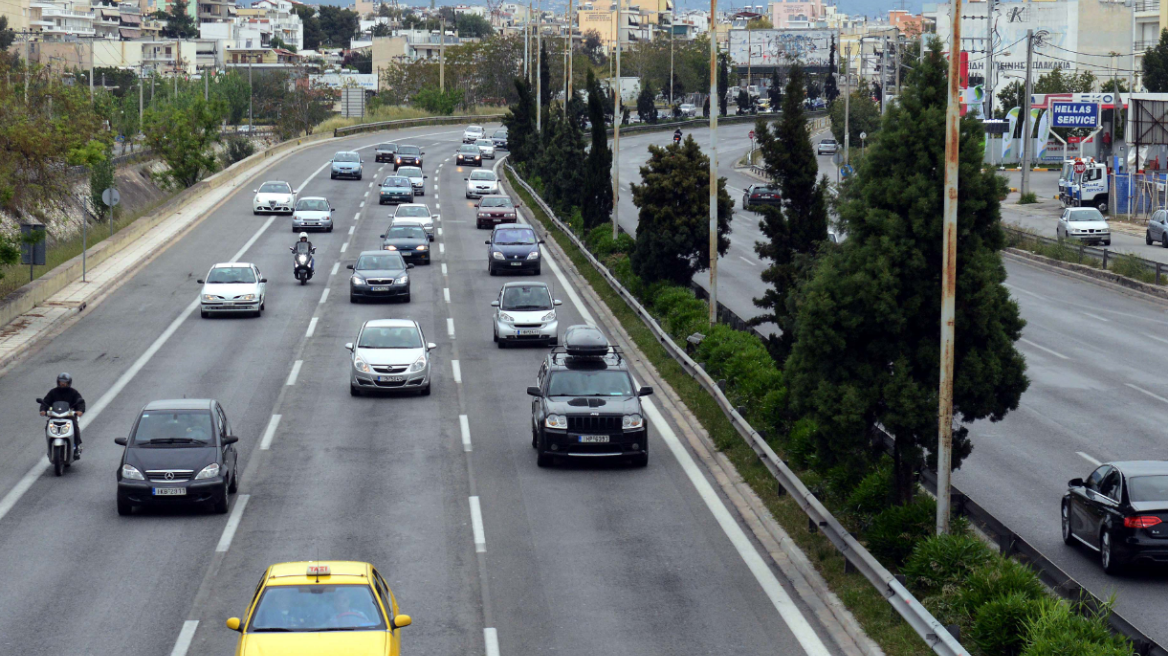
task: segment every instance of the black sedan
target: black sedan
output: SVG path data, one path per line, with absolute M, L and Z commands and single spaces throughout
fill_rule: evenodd
M 1081 543 L 1099 554 L 1104 572 L 1114 574 L 1128 563 L 1139 561 L 1154 563 L 1168 563 L 1168 461 L 1126 461 L 1105 463 L 1097 467 L 1085 481 L 1079 477 L 1070 480 L 1061 505 L 1062 540 L 1067 544 Z
M 769 184 L 751 184 L 744 192 L 742 204 L 743 209 L 748 209 L 753 206 L 766 205 L 780 205 L 781 201 L 781 192 L 777 185 Z
M 392 298 L 410 302 L 410 282 L 407 270 L 414 266 L 405 262 L 400 253 L 381 251 L 363 251 L 355 264 L 346 267 L 354 272 L 350 280 L 350 303 L 357 303 L 366 299 L 381 299 Z
M 391 143 L 385 143 L 375 146 L 375 162 L 381 163 L 382 162 L 394 162 L 395 157 L 398 150 L 397 144 Z
M 541 271 L 541 254 L 539 246 L 544 241 L 538 239 L 532 227 L 507 224 L 495 227 L 489 240 L 485 242 L 488 246 L 488 270 L 490 275 L 497 275 L 503 271 L 524 272 L 532 272 L 538 275 Z
M 398 148 L 394 160 L 394 171 L 403 166 L 412 166 L 423 167 L 423 152 L 420 147 L 407 145 L 403 145 Z
M 406 262 L 415 262 L 423 264 L 430 264 L 430 241 L 424 228 L 416 225 L 391 225 L 385 234 L 380 235 L 383 241 L 382 246 L 383 250 L 398 252 Z
M 471 144 L 461 146 L 457 152 L 456 165 L 482 166 L 482 159 L 481 152 L 477 145 Z
M 213 399 L 178 399 L 152 402 L 142 409 L 128 437 L 115 438 L 115 443 L 125 447 L 117 473 L 117 508 L 119 515 L 130 515 L 135 506 L 208 503 L 216 513 L 228 513 L 228 495 L 238 490 L 237 451 L 233 445 L 237 442 L 221 405 Z

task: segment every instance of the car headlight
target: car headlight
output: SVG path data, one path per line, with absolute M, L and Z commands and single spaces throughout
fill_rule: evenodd
M 395 251 L 397 250 L 397 247 L 394 245 L 386 245 L 384 250 Z
M 514 319 L 513 317 L 504 312 L 500 312 L 499 315 L 501 320 L 508 323 L 513 323 Z
M 622 429 L 626 430 L 639 429 L 643 427 L 643 417 L 638 414 L 632 414 L 630 415 L 625 415 L 622 420 Z
M 133 466 L 128 464 L 123 464 L 121 471 L 122 478 L 126 480 L 146 480 L 145 477 L 140 470 Z
M 496 251 L 491 253 L 493 254 L 492 255 L 493 259 L 500 260 L 504 260 L 505 258 L 503 254 L 503 253 Z
M 426 251 L 428 250 L 428 246 L 424 245 L 420 245 L 416 247 L 417 252 L 418 251 Z
M 539 258 L 540 254 L 538 250 L 531 252 L 527 257 L 528 260 L 534 260 Z
M 396 163 L 399 164 L 401 163 L 401 159 L 400 157 L 396 157 Z
M 353 365 L 356 370 L 363 373 L 370 373 L 371 371 L 369 366 L 364 360 L 359 357 L 356 357 L 353 362 Z
M 545 419 L 545 427 L 549 428 L 567 430 L 567 416 L 552 414 L 547 416 Z
M 351 283 L 357 286 L 361 286 L 365 285 L 365 280 L 359 276 L 355 275 L 351 277 Z
M 427 359 L 425 355 L 422 355 L 411 365 L 407 371 L 407 373 L 416 373 L 422 371 L 426 367 L 427 363 Z
M 218 463 L 213 463 L 208 465 L 198 472 L 194 478 L 194 480 L 200 480 L 214 478 L 218 476 L 220 472 L 220 467 Z
M 237 298 L 237 300 L 244 301 L 252 301 L 256 299 L 255 294 L 246 294 Z
M 545 322 L 554 320 L 556 317 L 556 313 L 554 310 L 542 316 L 541 321 Z
M 202 297 L 204 301 L 215 301 L 219 299 L 217 296 L 208 294 L 204 294 Z
M 408 274 L 404 274 L 394 280 L 395 284 L 406 284 L 409 280 Z
M 475 155 L 474 159 L 478 160 L 482 157 L 479 155 Z

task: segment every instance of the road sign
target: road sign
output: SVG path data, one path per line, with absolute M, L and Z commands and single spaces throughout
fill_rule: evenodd
M 754 139 L 755 135 L 754 131 L 752 129 L 749 133 L 749 137 L 752 141 Z
M 860 136 L 861 140 L 866 140 L 866 132 L 861 132 L 859 136 Z
M 839 166 L 843 161 L 842 153 L 837 151 L 833 156 L 832 160 L 834 165 Z
M 1078 102 L 1050 102 L 1050 112 L 1052 119 L 1051 127 L 1082 128 L 1095 128 L 1100 126 L 1100 107 L 1098 103 Z
M 119 204 L 120 200 L 120 194 L 115 188 L 107 188 L 102 193 L 102 202 L 108 207 L 113 207 Z
M 1081 161 L 1076 161 L 1073 166 L 1075 173 L 1080 174 L 1085 172 L 1086 168 L 1086 164 Z
M 841 169 L 841 174 L 845 177 L 849 177 L 854 174 L 854 170 L 852 166 L 848 165 L 844 165 Z

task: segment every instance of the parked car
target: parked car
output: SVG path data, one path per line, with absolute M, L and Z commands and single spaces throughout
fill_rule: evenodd
M 225 514 L 229 508 L 229 496 L 238 490 L 238 454 L 234 444 L 238 442 L 221 404 L 214 399 L 188 399 L 151 401 L 141 410 L 127 437 L 114 438 L 115 443 L 124 447 L 120 466 L 116 473 L 117 485 L 117 510 L 119 515 L 129 515 L 139 506 L 171 506 L 175 504 L 209 504 L 216 513 Z
M 1061 504 L 1062 540 L 1067 544 L 1078 542 L 1098 553 L 1103 570 L 1109 574 L 1118 573 L 1126 564 L 1141 561 L 1154 565 L 1168 561 L 1168 462 L 1147 460 L 1102 463 L 1086 479 L 1076 478 L 1070 480 Z
M 414 196 L 414 189 L 410 179 L 401 174 L 385 177 L 379 189 L 379 204 L 384 204 L 388 203 L 392 204 L 413 202 Z
M 331 232 L 333 228 L 332 214 L 335 210 L 326 198 L 320 197 L 305 197 L 297 200 L 292 219 L 292 231 L 297 232 L 309 230 L 318 230 Z
M 742 209 L 749 209 L 753 206 L 766 205 L 777 205 L 781 204 L 781 193 L 779 187 L 773 184 L 750 184 L 744 192 L 742 203 Z
M 424 152 L 418 146 L 405 145 L 399 146 L 394 161 L 394 165 L 395 171 L 399 170 L 401 167 L 406 166 L 418 167 L 419 171 L 423 165 L 423 158 Z
M 376 146 L 375 151 L 375 162 L 379 163 L 384 162 L 394 162 L 395 157 L 398 150 L 398 145 L 393 143 L 384 143 Z
M 1146 244 L 1150 245 L 1157 241 L 1161 243 L 1164 248 L 1168 248 L 1168 210 L 1156 210 L 1148 221 L 1146 235 Z
M 682 103 L 679 108 L 683 117 L 689 118 L 696 117 L 698 110 L 697 106 L 693 104 L 689 103 Z
M 415 166 L 404 166 L 397 169 L 397 174 L 410 180 L 413 190 L 414 196 L 425 196 L 425 180 L 429 177 L 422 173 L 422 168 Z
M 466 198 L 477 198 L 485 195 L 496 194 L 499 192 L 499 184 L 497 176 L 492 170 L 478 170 L 471 173 L 469 177 L 463 179 L 467 181 L 465 192 Z
M 538 275 L 541 271 L 541 255 L 539 245 L 543 243 L 530 226 L 506 225 L 494 227 L 490 238 L 485 242 L 488 246 L 488 270 L 490 275 L 496 275 L 501 271 L 530 272 Z
M 482 198 L 476 207 L 476 228 L 481 229 L 505 223 L 517 223 L 517 208 L 509 196 L 503 195 L 489 195 Z
M 365 300 L 394 298 L 406 302 L 410 302 L 410 282 L 407 270 L 413 266 L 405 262 L 399 253 L 379 250 L 361 252 L 355 263 L 346 266 L 353 273 L 350 279 L 350 303 L 356 303 Z
M 358 152 L 345 151 L 336 153 L 331 161 L 331 168 L 330 175 L 331 179 L 345 178 L 346 177 L 361 180 L 363 176 L 363 161 Z
M 817 146 L 817 155 L 836 154 L 840 147 L 834 138 L 826 138 L 821 140 Z
M 207 318 L 213 314 L 251 314 L 259 318 L 265 308 L 267 279 L 263 277 L 256 264 L 241 262 L 213 264 L 205 279 L 196 280 L 202 287 L 199 298 L 200 304 L 200 317 Z
M 1057 239 L 1077 240 L 1088 244 L 1097 242 L 1108 247 L 1111 243 L 1111 233 L 1109 223 L 1102 213 L 1096 207 L 1072 207 L 1063 209 L 1056 227 L 1056 235 Z
M 479 149 L 481 154 L 484 159 L 495 159 L 495 149 L 493 140 L 484 138 L 476 140 L 475 144 Z
M 293 213 L 296 195 L 292 187 L 289 183 L 281 181 L 268 181 L 253 191 L 254 195 L 253 202 L 253 214 L 270 213 L 284 213 L 289 214 Z
M 456 165 L 482 166 L 482 156 L 481 152 L 477 146 L 472 143 L 466 145 L 460 146 L 456 156 Z
M 430 240 L 423 227 L 406 223 L 396 225 L 391 224 L 385 233 L 381 235 L 383 250 L 398 252 L 407 263 L 412 262 L 429 265 L 431 256 L 429 244 Z
M 431 213 L 427 205 L 411 203 L 399 205 L 392 216 L 393 225 L 416 225 L 423 228 L 431 242 L 435 237 L 435 217 Z
M 470 125 L 464 131 L 462 142 L 465 144 L 472 144 L 479 139 L 483 138 L 484 132 L 483 127 L 475 125 Z
M 366 392 L 383 390 L 388 391 L 415 390 L 425 397 L 431 393 L 431 364 L 430 351 L 437 348 L 436 344 L 426 342 L 421 326 L 412 319 L 380 319 L 365 322 L 360 329 L 356 342 L 344 345 L 351 353 L 350 391 L 352 396 L 359 396 Z
M 500 349 L 511 343 L 534 342 L 554 347 L 558 342 L 558 320 L 555 308 L 561 304 L 560 300 L 553 299 L 547 284 L 542 282 L 508 282 L 501 288 L 497 297 L 491 304 L 494 309 L 493 318 L 493 339 Z

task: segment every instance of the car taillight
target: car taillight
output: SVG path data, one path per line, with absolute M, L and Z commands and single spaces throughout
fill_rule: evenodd
M 1159 517 L 1153 516 L 1137 516 L 1133 517 L 1124 517 L 1124 526 L 1128 528 L 1135 528 L 1146 529 L 1160 524 L 1162 521 Z
M 753 199 L 760 199 L 761 197 L 761 195 L 756 193 L 757 194 L 752 194 L 751 197 Z

